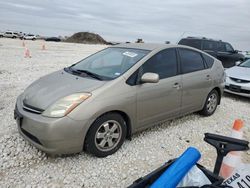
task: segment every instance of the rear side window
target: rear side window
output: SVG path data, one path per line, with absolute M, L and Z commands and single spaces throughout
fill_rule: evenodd
M 177 75 L 177 61 L 176 52 L 174 48 L 170 48 L 172 49 L 167 49 L 162 51 L 158 53 L 152 57 L 146 62 L 142 65 L 141 70 L 142 68 L 142 74 L 145 73 L 150 72 L 159 74 L 160 79 L 165 79 L 163 78 L 171 77 Z
M 179 43 L 179 44 L 184 45 L 185 45 L 199 49 L 201 49 L 201 40 L 193 39 L 182 39 Z
M 204 63 L 202 57 L 200 53 L 192 50 L 180 48 L 179 51 L 181 61 L 181 65 L 182 73 L 188 73 L 196 71 L 202 70 L 206 67 L 204 67 Z
M 210 68 L 212 67 L 214 63 L 214 59 L 209 56 L 205 54 L 202 54 L 203 57 L 209 69 Z
M 217 51 L 216 50 L 216 42 L 212 41 L 204 41 L 203 44 L 203 50 Z

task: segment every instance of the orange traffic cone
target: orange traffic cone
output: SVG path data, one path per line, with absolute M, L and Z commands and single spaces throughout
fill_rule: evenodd
M 24 48 L 25 46 L 25 42 L 23 40 L 22 45 Z
M 225 179 L 231 176 L 234 170 L 241 162 L 241 152 L 237 151 L 234 151 L 227 154 L 226 157 L 224 157 L 222 165 L 220 171 L 220 176 L 224 178 Z M 243 127 L 243 121 L 239 119 L 236 119 L 234 123 L 232 132 L 231 137 L 239 139 L 242 139 L 243 135 L 242 129 Z
M 47 49 L 45 47 L 45 43 L 43 43 L 42 46 L 42 50 L 43 50 Z
M 25 48 L 25 52 L 24 57 L 27 58 L 31 58 L 31 56 L 30 52 L 28 48 Z

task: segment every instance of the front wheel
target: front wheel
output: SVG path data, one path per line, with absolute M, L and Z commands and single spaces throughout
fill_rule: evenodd
M 93 123 L 88 132 L 85 141 L 85 149 L 90 153 L 98 157 L 105 157 L 114 153 L 120 148 L 124 141 L 126 136 L 126 131 L 127 131 L 125 122 L 122 116 L 116 113 L 110 113 L 104 115 L 100 117 Z
M 218 92 L 216 90 L 212 90 L 208 95 L 204 106 L 203 108 L 200 112 L 201 115 L 208 116 L 212 115 L 215 111 L 218 105 L 219 97 Z

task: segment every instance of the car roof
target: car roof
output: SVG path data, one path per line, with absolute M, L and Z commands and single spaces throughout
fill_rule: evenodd
M 179 45 L 166 44 L 162 44 L 146 43 L 123 43 L 115 45 L 112 47 L 128 48 L 133 48 L 137 49 L 148 50 L 152 51 L 154 50 L 167 48 L 174 47 L 178 47 Z
M 180 40 L 184 39 L 191 40 L 207 40 L 217 42 L 224 42 L 226 41 L 212 39 L 211 38 L 201 37 L 185 37 L 187 38 L 183 38 Z

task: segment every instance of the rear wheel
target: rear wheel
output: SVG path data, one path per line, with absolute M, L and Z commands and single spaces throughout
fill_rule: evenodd
M 217 91 L 216 90 L 212 90 L 208 95 L 204 106 L 203 108 L 200 112 L 201 115 L 208 116 L 212 115 L 215 111 L 218 105 L 219 100 L 219 96 Z
M 98 157 L 105 157 L 114 153 L 120 148 L 124 141 L 126 136 L 126 127 L 125 122 L 121 115 L 120 115 L 116 113 L 110 113 L 104 115 L 100 117 L 93 123 L 88 132 L 85 141 L 85 149 L 90 153 Z

